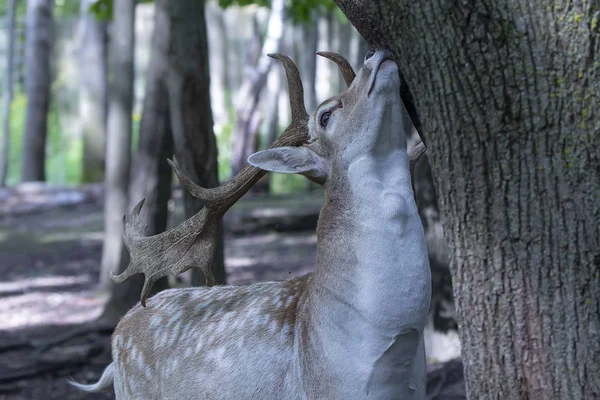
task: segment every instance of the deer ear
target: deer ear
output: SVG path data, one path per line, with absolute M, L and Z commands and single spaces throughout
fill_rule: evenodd
M 264 170 L 273 172 L 290 174 L 294 173 L 303 175 L 318 183 L 324 183 L 328 174 L 328 168 L 326 168 L 326 163 L 321 156 L 320 156 L 311 149 L 306 147 L 279 147 L 258 152 L 251 155 L 248 159 L 249 164 Z

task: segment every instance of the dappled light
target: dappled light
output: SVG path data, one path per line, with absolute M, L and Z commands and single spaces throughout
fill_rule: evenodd
M 34 289 L 25 290 L 20 293 L 7 296 L 1 293 L 0 312 L 0 330 L 13 331 L 33 328 L 45 325 L 68 325 L 81 324 L 93 320 L 99 316 L 106 299 L 98 296 L 92 291 L 74 291 L 72 285 L 64 285 L 64 287 L 38 287 Z
M 81 276 L 57 276 L 37 278 L 30 278 L 19 281 L 5 282 L 0 282 L 0 297 L 17 294 L 18 293 L 25 293 L 33 291 L 49 291 L 58 290 L 91 282 L 91 278 L 88 274 Z

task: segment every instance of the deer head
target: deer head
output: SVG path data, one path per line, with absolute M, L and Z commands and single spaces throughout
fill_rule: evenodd
M 337 164 L 344 168 L 362 155 L 379 152 L 383 153 L 395 148 L 406 148 L 406 137 L 402 129 L 398 129 L 401 124 L 401 103 L 398 94 L 400 87 L 400 80 L 397 67 L 390 51 L 383 50 L 368 53 L 363 67 L 357 76 L 346 66 L 339 55 L 332 55 L 332 58 L 341 64 L 346 80 L 350 85 L 346 91 L 325 101 L 319 105 L 308 121 L 308 141 L 298 147 L 282 147 L 270 149 L 253 154 L 248 160 L 250 164 L 265 170 L 280 173 L 295 173 L 303 175 L 316 182 L 325 183 L 331 172 L 332 164 Z
M 338 64 L 349 87 L 342 95 L 334 97 L 322 103 L 310 119 L 305 109 L 302 83 L 296 66 L 289 57 L 279 54 L 269 54 L 283 64 L 288 82 L 292 121 L 280 137 L 265 151 L 254 154 L 249 160 L 250 164 L 228 182 L 220 187 L 208 189 L 200 187 L 190 180 L 173 161 L 168 160 L 182 184 L 192 195 L 200 200 L 204 206 L 197 214 L 171 230 L 149 237 L 144 236 L 146 225 L 139 216 L 144 200 L 139 203 L 129 215 L 124 216 L 124 240 L 131 257 L 130 264 L 122 274 L 110 277 L 117 283 L 122 283 L 134 274 L 141 273 L 145 274 L 145 281 L 141 294 L 141 303 L 145 306 L 147 296 L 153 284 L 159 279 L 168 275 L 177 275 L 193 267 L 201 268 L 207 279 L 208 287 L 214 284 L 214 276 L 210 269 L 215 255 L 219 221 L 228 209 L 246 193 L 267 171 L 302 174 L 314 181 L 322 184 L 326 182 L 331 166 L 331 156 L 335 153 L 343 162 L 373 145 L 375 138 L 350 136 L 349 132 L 357 132 L 356 124 L 361 124 L 363 128 L 378 122 L 369 117 L 378 113 L 383 103 L 368 101 L 371 96 L 380 92 L 391 99 L 394 91 L 399 91 L 399 80 L 397 68 L 388 51 L 373 52 L 366 60 L 367 66 L 361 70 L 357 79 L 347 60 L 335 53 L 323 52 L 317 54 L 332 60 Z M 421 142 L 410 154 L 411 166 L 426 149 Z M 383 68 L 386 74 L 378 73 L 379 79 L 370 79 L 372 68 Z M 397 83 L 393 85 L 379 85 L 377 80 L 390 79 Z

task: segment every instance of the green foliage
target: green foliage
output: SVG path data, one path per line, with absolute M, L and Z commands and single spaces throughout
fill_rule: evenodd
M 26 10 L 26 1 L 21 0 L 21 1 L 17 0 L 16 5 L 16 15 L 17 17 L 21 17 L 25 16 Z M 3 18 L 7 15 L 8 1 L 6 0 L 0 0 L 0 14 Z
M 25 119 L 27 99 L 25 95 L 21 94 L 15 94 L 11 106 L 10 133 L 10 147 L 8 171 L 7 182 L 8 186 L 18 183 L 20 179 L 21 157 L 23 146 L 23 136 L 25 125 Z
M 47 180 L 52 183 L 63 184 L 80 184 L 82 175 L 83 140 L 79 137 L 74 137 L 64 133 L 60 121 L 60 111 L 57 103 L 51 101 L 48 117 L 48 140 L 46 148 L 46 160 Z
M 56 19 L 65 19 L 76 16 L 80 15 L 80 0 L 55 0 L 55 2 L 53 10 L 53 14 Z M 24 3 L 26 1 L 21 1 Z
M 80 15 L 81 7 L 80 9 L 81 0 L 55 0 L 53 10 L 53 16 L 57 19 L 64 19 Z M 27 0 L 17 0 L 16 5 L 16 13 L 17 17 L 24 17 L 26 14 Z M 0 16 L 4 17 L 7 12 L 7 0 L 0 0 Z M 111 3 L 110 5 L 112 10 L 112 0 L 98 0 L 101 2 Z
M 131 139 L 132 151 L 133 153 L 137 152 L 139 141 L 141 125 L 141 120 L 142 116 L 141 113 L 134 112 L 132 116 L 132 128 Z
M 48 134 L 46 152 L 46 164 L 47 182 L 54 184 L 79 184 L 81 176 L 82 143 L 81 138 L 64 136 L 60 123 L 58 106 L 52 102 L 48 117 Z M 9 160 L 9 171 L 7 185 L 13 185 L 19 182 L 25 125 L 27 98 L 23 93 L 16 93 L 11 106 L 11 138 Z
M 102 20 L 108 20 L 112 19 L 113 11 L 113 0 L 97 0 L 90 6 L 89 10 L 97 19 Z
M 306 192 L 307 187 L 310 182 L 305 177 L 300 175 L 271 173 L 270 182 L 270 192 L 274 194 L 280 194 L 301 193 Z
M 328 11 L 327 12 L 337 9 L 337 8 L 332 0 L 290 0 L 288 6 L 288 15 L 290 15 L 295 23 L 307 23 L 311 21 L 311 12 L 314 10 Z
M 231 106 L 228 110 L 228 116 L 227 123 L 220 127 L 220 129 L 215 129 L 218 152 L 218 176 L 220 182 L 224 182 L 230 178 L 231 172 L 231 159 L 232 137 L 236 118 L 235 117 L 235 109 Z
M 226 8 L 233 5 L 240 6 L 256 5 L 266 7 L 270 7 L 271 1 L 269 0 L 219 0 L 219 4 L 222 8 Z
M 89 9 L 90 13 L 96 16 L 97 19 L 104 21 L 111 20 L 113 15 L 114 4 L 114 0 L 97 0 L 93 3 L 92 3 Z M 137 0 L 137 4 L 144 3 L 150 3 L 155 0 Z M 67 1 L 73 1 L 71 0 L 64 0 Z
M 294 23 L 307 23 L 311 21 L 311 12 L 314 10 L 318 10 L 328 12 L 333 10 L 337 10 L 339 11 L 332 0 L 288 0 L 286 5 L 287 13 L 292 19 Z M 256 5 L 270 8 L 271 0 L 219 0 L 219 5 L 224 8 L 235 5 L 240 6 Z M 344 18 L 343 13 L 337 12 L 338 17 Z

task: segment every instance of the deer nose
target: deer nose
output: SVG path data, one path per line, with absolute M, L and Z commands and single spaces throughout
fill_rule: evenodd
M 377 69 L 377 65 L 378 65 L 384 60 L 393 60 L 393 56 L 391 51 L 388 49 L 383 48 L 379 49 L 373 49 L 368 51 L 365 58 L 364 66 L 371 69 Z
M 393 55 L 391 51 L 389 49 L 385 48 L 380 48 L 382 49 L 369 49 L 365 57 L 365 62 L 372 58 L 373 56 L 377 56 L 376 59 L 393 59 Z

